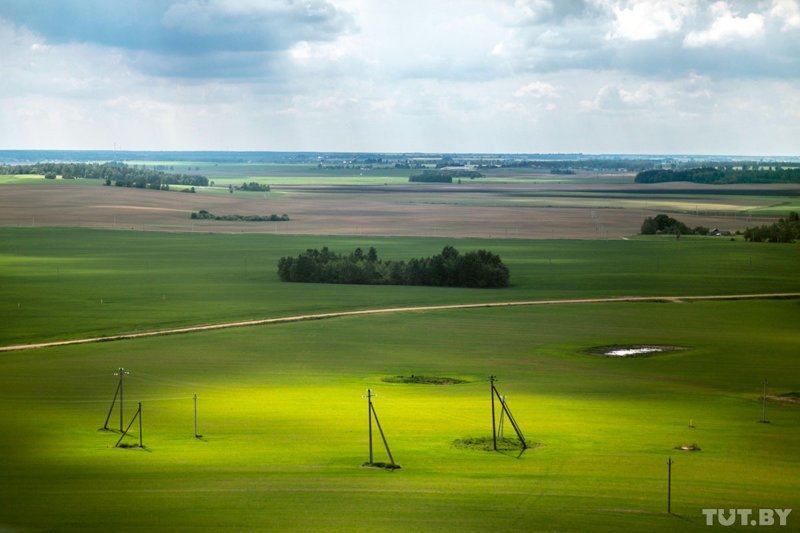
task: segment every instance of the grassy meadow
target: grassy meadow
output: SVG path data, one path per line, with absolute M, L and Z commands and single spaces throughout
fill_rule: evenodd
M 341 319 L 3 354 L 0 364 L 0 449 L 3 459 L 0 522 L 11 529 L 105 531 L 112 519 L 117 529 L 185 531 L 201 528 L 243 530 L 433 531 L 486 530 L 617 531 L 623 529 L 662 531 L 705 529 L 701 508 L 796 508 L 800 414 L 796 406 L 768 405 L 769 424 L 760 424 L 760 378 L 767 377 L 774 393 L 797 390 L 797 301 L 615 304 L 419 313 Z M 539 444 L 522 455 L 455 448 L 454 439 L 491 435 L 487 376 L 493 372 L 528 440 Z M 118 433 L 100 431 L 116 384 L 113 368 L 128 367 L 125 391 L 127 424 L 137 400 L 143 403 L 145 449 L 114 449 Z M 360 466 L 367 458 L 366 387 L 377 391 L 376 408 L 400 471 L 389 472 Z M 630 342 L 681 344 L 689 349 L 652 358 L 619 359 L 590 356 L 583 351 L 591 346 Z M 381 377 L 412 374 L 462 377 L 469 383 L 449 386 L 387 384 Z M 673 517 L 666 514 L 666 459 L 673 459 Z M 192 394 L 199 396 L 199 440 L 193 438 Z M 701 452 L 677 452 L 673 447 L 693 442 Z M 375 441 L 376 460 L 386 460 L 379 439 Z M 115 409 L 109 427 L 119 426 Z
M 0 228 L 0 345 L 6 345 L 86 337 L 218 322 L 373 308 L 544 299 L 560 299 L 621 296 L 702 295 L 800 291 L 796 268 L 800 247 L 749 243 L 721 238 L 689 238 L 653 237 L 622 241 L 544 241 L 422 238 L 371 238 L 268 235 L 174 234 L 80 229 Z M 277 279 L 277 261 L 282 257 L 325 246 L 342 253 L 374 245 L 383 259 L 404 259 L 434 255 L 449 243 L 463 251 L 485 248 L 501 256 L 511 270 L 511 288 L 488 290 L 416 287 L 285 284 Z
M 644 531 L 707 530 L 702 508 L 797 508 L 800 485 L 800 406 L 771 400 L 766 408 L 771 424 L 759 424 L 761 380 L 767 378 L 772 396 L 800 391 L 798 299 L 677 303 L 564 304 L 556 306 L 416 312 L 342 318 L 0 354 L 0 530 L 95 531 L 120 530 L 349 531 Z M 4 228 L 0 230 L 0 337 L 3 345 L 242 319 L 378 307 L 633 295 L 691 295 L 799 291 L 797 245 L 754 244 L 709 238 L 641 238 L 628 241 L 525 241 L 139 233 L 72 229 Z M 438 253 L 448 242 L 463 251 L 483 247 L 499 253 L 511 270 L 512 288 L 494 290 L 282 284 L 276 277 L 277 258 L 324 245 L 341 252 L 374 245 L 383 258 L 400 259 Z M 527 438 L 538 445 L 521 455 L 454 447 L 455 439 L 491 436 L 488 375 L 499 375 L 498 385 Z M 125 383 L 125 425 L 142 401 L 145 449 L 112 447 L 119 437 L 119 411 L 113 410 L 108 431 L 101 431 L 117 383 L 114 369 L 129 368 Z M 368 459 L 365 389 L 377 391 L 375 406 L 400 470 L 392 472 L 360 466 Z M 586 353 L 594 346 L 652 343 L 683 346 L 686 350 L 641 358 L 606 358 Z M 468 383 L 445 386 L 384 383 L 382 377 L 411 374 L 462 378 Z M 666 513 L 666 460 L 673 457 L 673 516 Z M 199 439 L 194 439 L 192 394 L 198 394 Z M 684 452 L 673 448 L 696 443 L 702 451 Z M 376 434 L 376 460 L 387 460 Z

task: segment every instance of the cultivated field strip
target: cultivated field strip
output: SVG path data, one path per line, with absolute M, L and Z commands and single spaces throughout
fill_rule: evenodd
M 518 301 L 407 307 L 385 308 L 302 315 L 264 319 L 218 323 L 170 329 L 156 330 L 71 340 L 4 346 L 0 347 L 0 352 L 6 352 L 63 346 L 133 339 L 165 335 L 172 335 L 233 328 L 325 319 L 363 315 L 406 312 L 526 306 L 545 305 L 638 302 L 657 302 L 680 303 L 685 301 L 718 300 L 789 299 L 800 298 L 800 293 L 795 292 L 787 293 L 770 293 L 727 295 L 685 296 L 636 296 L 600 298 Z

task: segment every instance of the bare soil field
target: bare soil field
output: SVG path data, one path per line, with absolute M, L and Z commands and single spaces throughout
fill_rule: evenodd
M 503 184 L 348 186 L 340 185 L 274 185 L 270 194 L 199 190 L 197 194 L 62 183 L 36 185 L 6 185 L 0 188 L 0 226 L 61 226 L 128 229 L 147 231 L 191 231 L 212 232 L 400 236 L 443 236 L 447 237 L 617 239 L 638 233 L 643 219 L 661 212 L 680 213 L 679 219 L 691 227 L 698 225 L 732 231 L 767 222 L 771 219 L 740 216 L 744 209 L 764 205 L 764 200 L 747 196 L 748 186 L 729 188 L 734 196 L 707 194 L 701 186 L 682 184 L 651 186 L 638 185 Z M 289 222 L 239 222 L 191 220 L 191 213 L 202 209 L 221 215 L 250 215 L 289 214 Z

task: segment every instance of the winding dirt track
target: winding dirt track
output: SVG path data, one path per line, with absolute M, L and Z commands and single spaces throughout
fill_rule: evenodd
M 773 293 L 730 295 L 696 296 L 636 296 L 605 298 L 498 302 L 391 308 L 374 309 L 317 314 L 312 314 L 284 317 L 220 323 L 115 335 L 98 337 L 41 343 L 4 346 L 0 347 L 0 352 L 15 351 L 132 339 L 147 337 L 188 333 L 222 329 L 324 319 L 353 316 L 387 313 L 483 308 L 547 305 L 601 303 L 638 302 L 658 302 L 681 303 L 685 301 L 716 300 L 777 299 L 800 299 L 800 293 L 792 293 Z

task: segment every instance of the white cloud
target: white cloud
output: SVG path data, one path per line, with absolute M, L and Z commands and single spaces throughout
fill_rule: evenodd
M 714 19 L 708 30 L 694 31 L 687 34 L 684 40 L 684 45 L 691 48 L 702 47 L 711 45 L 718 46 L 725 45 L 734 41 L 751 39 L 764 33 L 764 16 L 757 13 L 750 13 L 745 17 L 735 16 L 726 1 L 715 2 L 709 9 Z
M 609 38 L 620 38 L 634 41 L 651 40 L 658 38 L 664 34 L 675 33 L 681 30 L 685 19 L 695 12 L 696 6 L 696 0 L 640 0 L 626 2 L 625 7 L 613 6 L 615 17 L 613 30 L 608 34 Z
M 84 17 L 89 8 L 82 0 L 64 0 L 55 7 L 62 24 L 48 27 L 38 15 L 18 15 L 33 4 L 20 0 L 0 0 L 0 28 L 0 122 L 14 128 L 0 128 L 0 147 L 110 148 L 111 142 L 132 149 L 386 150 L 398 151 L 568 151 L 797 152 L 796 139 L 800 137 L 800 41 L 797 37 L 800 13 L 797 0 L 730 0 L 713 4 L 704 0 L 337 0 L 304 2 L 278 0 L 162 0 L 146 3 L 158 26 L 171 5 L 199 22 L 195 27 L 179 17 L 169 21 L 181 42 L 146 46 L 137 40 L 135 23 L 127 30 L 115 22 L 111 29 L 130 33 L 87 42 L 78 38 L 98 26 Z M 268 50 L 247 51 L 263 37 L 226 40 L 233 28 L 244 33 L 274 26 L 265 13 L 289 17 L 291 28 L 312 29 L 321 17 L 324 36 L 292 31 Z M 131 3 L 118 0 L 121 20 L 130 15 Z M 103 0 L 105 21 L 115 3 Z M 305 5 L 321 7 L 322 13 L 308 15 Z M 232 21 L 228 28 L 216 28 L 212 21 Z M 192 48 L 205 35 L 205 49 Z M 747 128 L 733 127 L 746 120 Z
M 796 0 L 773 0 L 770 15 L 779 19 L 783 22 L 782 27 L 783 31 L 800 28 L 800 3 Z
M 558 97 L 558 91 L 552 84 L 544 82 L 535 81 L 519 87 L 514 93 L 514 96 L 518 98 L 529 96 L 529 97 L 540 98 L 549 97 L 551 98 Z
M 593 100 L 585 100 L 581 102 L 581 106 L 585 111 L 622 112 L 630 111 L 645 104 L 648 99 L 644 93 L 640 94 L 638 90 L 632 91 L 611 85 L 606 85 L 599 90 Z

